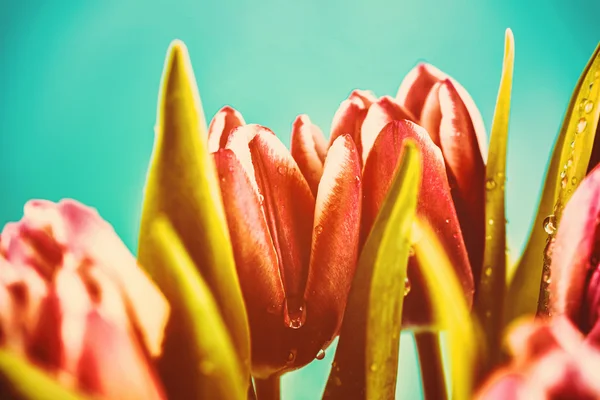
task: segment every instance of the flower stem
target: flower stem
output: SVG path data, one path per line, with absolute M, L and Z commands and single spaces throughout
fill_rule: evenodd
M 255 379 L 256 396 L 257 400 L 280 400 L 280 376 L 272 376 L 265 379 Z
M 416 344 L 419 356 L 419 362 L 420 366 L 425 400 L 444 400 L 448 399 L 446 387 L 444 369 L 438 334 L 434 332 L 420 332 L 415 334 Z

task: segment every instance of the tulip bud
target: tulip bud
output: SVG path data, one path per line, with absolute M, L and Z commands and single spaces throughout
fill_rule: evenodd
M 0 237 L 0 345 L 27 358 L 31 362 L 43 368 L 65 386 L 101 398 L 164 399 L 163 391 L 154 373 L 151 358 L 160 356 L 163 334 L 169 311 L 166 300 L 138 266 L 134 258 L 109 225 L 93 210 L 71 200 L 63 200 L 57 204 L 47 201 L 34 200 L 26 203 L 24 217 L 20 222 L 7 224 Z
M 265 377 L 303 366 L 315 358 L 317 354 L 329 344 L 338 333 L 346 301 L 356 264 L 360 218 L 361 192 L 359 155 L 349 134 L 339 137 L 330 148 L 322 169 L 322 176 L 313 180 L 313 185 L 317 184 L 316 198 L 294 158 L 272 132 L 258 125 L 244 125 L 224 134 L 228 136 L 226 146 L 214 154 L 238 273 L 247 309 L 251 332 L 253 376 Z M 307 118 L 300 118 L 295 125 L 296 149 L 310 160 L 303 167 L 319 165 L 321 152 L 320 141 L 314 137 L 315 130 Z
M 552 250 L 551 275 L 546 279 L 550 279 L 550 300 L 553 314 L 566 315 L 584 334 L 589 335 L 587 339 L 600 346 L 600 231 L 599 227 L 600 217 L 600 166 L 596 166 L 581 183 L 567 204 L 563 212 Z

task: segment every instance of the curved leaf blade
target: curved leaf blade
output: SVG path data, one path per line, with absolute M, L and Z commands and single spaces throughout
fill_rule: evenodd
M 197 271 L 182 243 L 168 219 L 155 219 L 152 229 L 156 251 L 155 267 L 152 272 L 161 290 L 170 301 L 172 308 L 172 316 L 167 326 L 163 356 L 159 361 L 159 370 L 169 397 L 173 399 L 201 398 L 228 399 L 245 399 L 248 391 L 248 379 L 242 379 L 241 368 L 235 349 L 210 288 Z
M 500 86 L 492 126 L 488 159 L 486 170 L 486 193 L 485 197 L 486 237 L 483 270 L 475 304 L 475 312 L 480 322 L 485 338 L 490 363 L 494 363 L 500 355 L 503 326 L 503 310 L 506 287 L 506 230 L 505 199 L 506 161 L 511 95 L 514 64 L 514 39 L 511 29 L 506 29 L 504 58 Z
M 208 151 L 207 132 L 204 114 L 186 47 L 181 41 L 174 41 L 170 46 L 165 63 L 159 100 L 155 144 L 146 182 L 138 250 L 139 263 L 152 274 L 163 267 L 155 261 L 161 257 L 157 252 L 160 245 L 151 233 L 152 225 L 161 214 L 168 219 L 197 269 L 210 288 L 234 343 L 242 368 L 244 379 L 249 379 L 250 361 L 249 330 L 245 308 L 237 275 L 214 163 Z
M 57 381 L 35 366 L 31 364 L 20 356 L 4 349 L 0 349 L 0 398 L 6 398 L 22 400 L 53 400 L 57 399 L 72 400 L 84 400 L 89 398 L 81 394 L 76 393 L 60 385 Z
M 450 370 L 453 396 L 450 397 L 458 400 L 465 400 L 470 399 L 473 386 L 473 376 L 476 362 L 478 358 L 479 338 L 477 327 L 470 315 L 470 311 L 460 284 L 452 267 L 433 231 L 421 221 L 417 220 L 414 227 L 415 235 L 420 238 L 414 245 L 414 250 L 429 291 L 438 328 L 447 333 L 450 356 Z
M 555 232 L 559 224 L 563 208 L 578 185 L 587 173 L 600 117 L 600 44 L 596 49 L 581 76 L 574 91 L 553 151 L 538 209 L 525 250 L 515 269 L 509 288 L 505 310 L 505 320 L 507 324 L 521 316 L 537 313 L 539 304 L 539 312 L 545 313 L 548 307 L 547 288 L 550 281 L 550 256 Z
M 385 399 L 394 398 L 398 364 L 399 338 L 406 273 L 410 244 L 411 227 L 414 219 L 421 176 L 421 157 L 415 144 L 411 140 L 406 140 L 398 169 L 374 226 L 362 252 L 349 296 L 337 350 L 323 398 L 354 398 Z

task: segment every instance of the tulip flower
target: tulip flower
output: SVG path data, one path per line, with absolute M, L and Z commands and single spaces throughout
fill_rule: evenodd
M 66 387 L 101 398 L 112 399 L 165 399 L 160 383 L 155 376 L 152 359 L 160 356 L 164 329 L 169 313 L 169 307 L 162 295 L 136 263 L 135 259 L 116 235 L 111 226 L 100 217 L 96 211 L 71 200 L 64 200 L 56 204 L 48 201 L 32 200 L 26 204 L 22 221 L 5 225 L 0 238 L 0 346 L 18 354 L 40 367 Z
M 401 84 L 396 98 L 385 96 L 378 98 L 369 91 L 355 90 L 340 106 L 334 116 L 331 128 L 330 145 L 342 134 L 351 134 L 359 152 L 363 176 L 364 194 L 360 244 L 364 244 L 387 192 L 395 171 L 402 141 L 407 138 L 415 139 L 423 153 L 424 167 L 417 214 L 428 221 L 440 238 L 455 268 L 469 304 L 473 301 L 474 283 L 479 281 L 483 257 L 485 232 L 484 217 L 484 195 L 486 136 L 481 116 L 469 94 L 459 83 L 430 65 L 422 64 L 409 73 Z M 306 179 L 315 188 L 327 153 L 321 131 L 305 116 L 299 116 L 293 126 L 291 141 L 291 151 Z M 411 282 L 410 295 L 404 300 L 403 327 L 421 327 L 429 323 L 431 312 L 420 273 L 415 260 L 411 258 L 408 272 Z
M 596 166 L 581 183 L 567 204 L 562 214 L 560 227 L 557 232 L 552 251 L 551 274 L 543 278 L 550 281 L 550 301 L 553 314 L 567 316 L 596 346 L 600 346 L 600 232 L 598 228 L 600 220 L 600 166 Z
M 243 125 L 242 117 L 232 118 L 237 112 L 227 107 L 215 117 L 209 131 L 209 142 L 220 143 L 214 157 L 220 181 L 222 196 L 239 276 L 248 313 L 252 339 L 252 372 L 255 377 L 266 377 L 303 366 L 315 358 L 334 338 L 339 330 L 357 259 L 361 204 L 361 186 L 359 156 L 353 141 L 349 135 L 343 135 L 333 143 L 317 180 L 318 186 L 314 192 L 291 154 L 270 130 L 258 125 Z M 310 122 L 304 120 L 306 129 L 310 129 Z
M 559 317 L 548 321 L 529 321 L 516 325 L 509 334 L 508 340 L 512 358 L 510 364 L 495 372 L 481 388 L 475 398 L 479 400 L 495 400 L 514 399 L 518 400 L 553 399 L 600 399 L 600 384 L 596 375 L 600 368 L 600 352 L 585 342 L 583 337 L 567 318 Z

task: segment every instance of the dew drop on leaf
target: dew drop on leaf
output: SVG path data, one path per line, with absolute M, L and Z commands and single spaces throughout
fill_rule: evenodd
M 410 293 L 411 289 L 411 282 L 409 278 L 407 277 L 406 276 L 404 283 L 405 283 L 404 292 L 404 296 L 406 296 Z
M 543 223 L 543 227 L 546 232 L 546 233 L 550 235 L 555 233 L 556 229 L 556 220 L 554 215 L 549 215 L 544 219 Z

